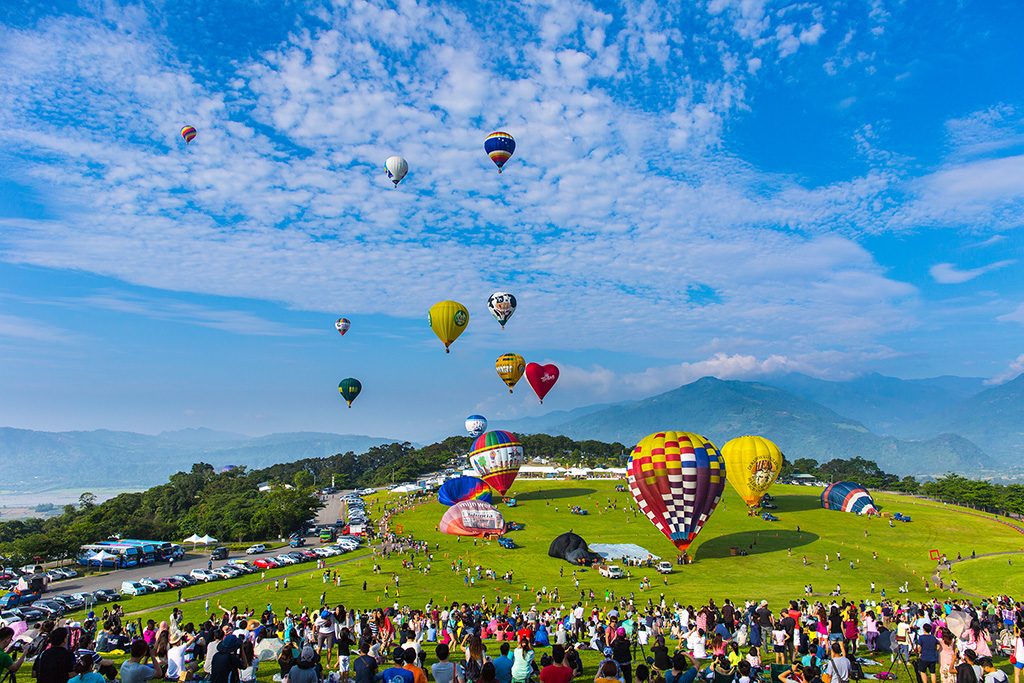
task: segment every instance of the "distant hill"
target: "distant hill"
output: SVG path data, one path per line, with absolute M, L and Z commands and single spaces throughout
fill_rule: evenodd
M 913 425 L 934 413 L 946 410 L 985 389 L 983 378 L 969 378 L 946 376 L 924 379 L 905 380 L 874 373 L 842 382 L 822 380 L 798 373 L 790 373 L 769 378 L 766 383 L 825 406 L 839 414 L 860 422 L 877 434 L 891 434 L 895 436 L 914 436 L 918 434 Z
M 761 434 L 778 443 L 790 460 L 805 457 L 821 461 L 859 456 L 877 462 L 882 469 L 898 474 L 941 474 L 948 470 L 975 473 L 996 468 L 998 464 L 975 444 L 954 434 L 946 434 L 923 441 L 912 441 L 876 435 L 859 422 L 842 416 L 823 406 L 779 388 L 756 382 L 726 381 L 706 377 L 674 390 L 636 402 L 606 408 L 551 427 L 546 431 L 579 439 L 592 439 L 630 444 L 657 430 L 677 428 L 698 432 L 720 445 L 732 438 L 747 434 Z
M 954 432 L 975 442 L 994 458 L 1006 466 L 1017 467 L 1024 465 L 1024 373 L 1007 383 L 984 390 L 946 409 L 933 414 L 913 425 L 910 433 L 917 435 L 930 435 L 939 431 Z
M 495 420 L 489 424 L 488 429 L 500 429 L 518 433 L 534 434 L 543 433 L 555 426 L 614 406 L 625 405 L 625 403 L 615 403 L 611 404 L 598 404 L 580 407 L 569 411 L 561 410 L 553 411 L 541 416 L 521 418 L 510 420 Z
M 256 468 L 313 457 L 323 457 L 351 451 L 361 454 L 373 446 L 396 441 L 378 437 L 317 433 L 287 433 L 256 437 L 204 430 L 189 430 L 151 435 L 103 430 L 53 433 L 0 427 L 0 468 L 4 473 L 3 490 L 22 492 L 66 488 L 99 487 L 146 487 L 162 483 L 174 472 L 189 469 L 195 462 L 206 462 L 216 466 L 241 465 Z

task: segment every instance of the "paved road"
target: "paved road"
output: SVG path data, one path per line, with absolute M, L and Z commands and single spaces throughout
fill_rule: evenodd
M 177 574 L 188 574 L 192 569 L 208 567 L 209 557 L 200 550 L 196 552 L 188 552 L 183 559 L 175 561 L 171 569 L 166 562 L 159 562 L 149 565 L 112 571 L 104 575 L 85 577 L 81 576 L 52 583 L 47 593 L 54 594 L 68 594 L 83 591 L 94 591 L 101 588 L 108 588 L 119 590 L 122 582 L 128 580 L 136 581 L 146 577 L 158 578 L 167 577 Z M 232 552 L 228 558 L 243 557 L 252 560 L 262 557 L 278 555 L 282 551 L 270 551 L 257 555 L 246 555 L 242 552 Z M 215 561 L 212 566 L 217 567 L 223 565 L 224 561 Z

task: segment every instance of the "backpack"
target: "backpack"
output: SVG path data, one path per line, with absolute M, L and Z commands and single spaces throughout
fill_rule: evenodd
M 466 663 L 464 667 L 464 675 L 467 683 L 474 683 L 479 679 L 481 672 L 481 666 L 472 656 Z

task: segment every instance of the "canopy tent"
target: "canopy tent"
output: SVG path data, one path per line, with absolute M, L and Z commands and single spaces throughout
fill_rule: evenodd
M 111 562 L 116 564 L 120 556 L 100 550 L 102 551 L 94 552 L 86 557 L 86 561 L 90 564 L 94 563 L 100 566 L 107 562 Z
M 194 544 L 200 542 L 201 538 L 197 535 L 193 533 L 190 537 L 184 539 L 183 543 L 192 543 Z
M 208 535 L 204 535 L 204 536 L 198 539 L 198 542 L 205 545 L 218 542 L 218 540 Z

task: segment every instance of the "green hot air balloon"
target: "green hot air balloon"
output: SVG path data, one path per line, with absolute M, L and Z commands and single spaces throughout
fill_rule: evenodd
M 357 379 L 351 378 L 346 378 L 339 383 L 338 388 L 341 395 L 347 401 L 350 409 L 353 400 L 355 400 L 361 391 L 361 384 Z

